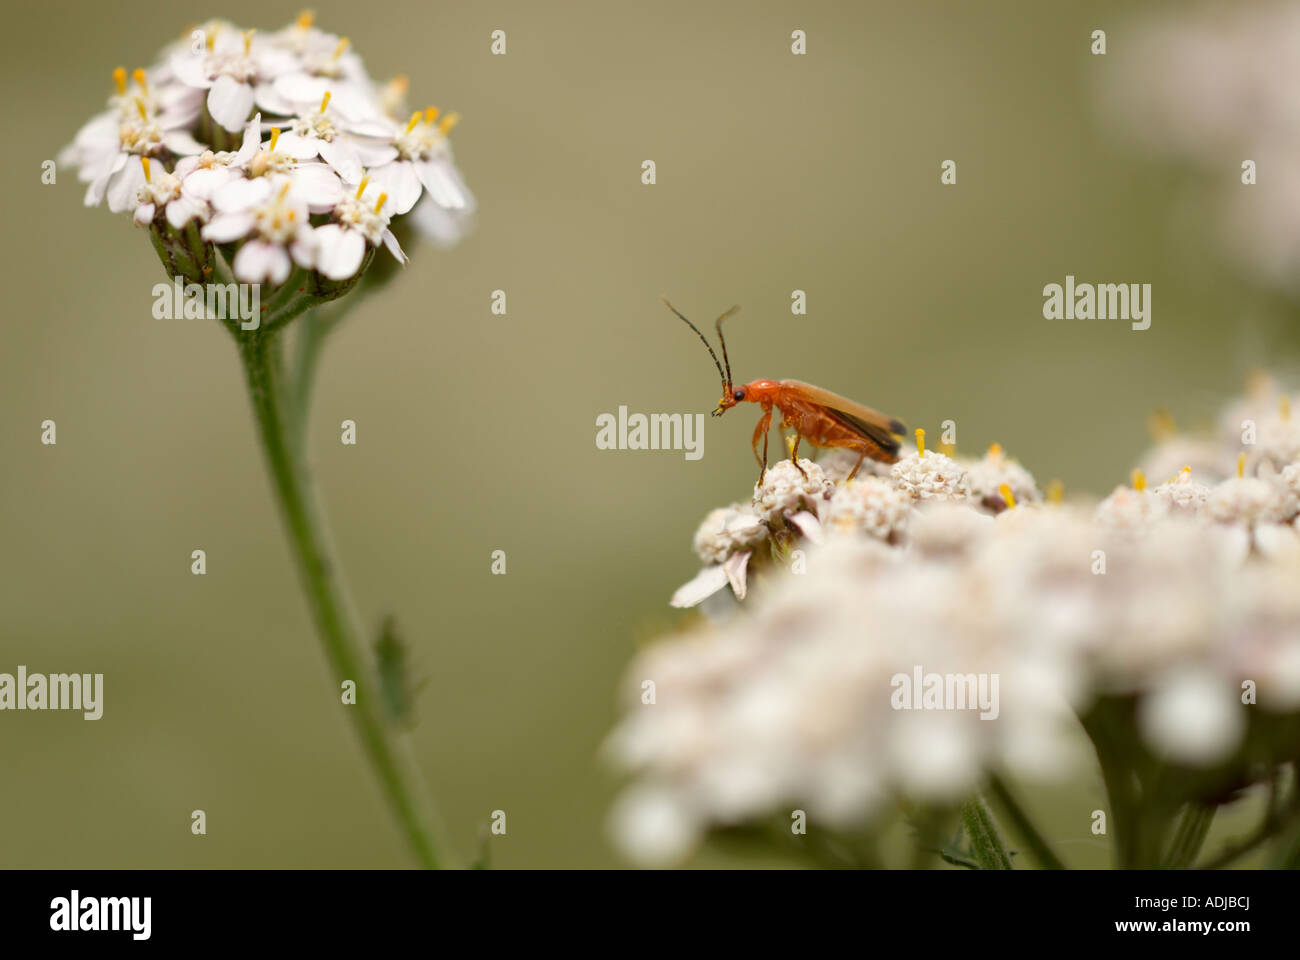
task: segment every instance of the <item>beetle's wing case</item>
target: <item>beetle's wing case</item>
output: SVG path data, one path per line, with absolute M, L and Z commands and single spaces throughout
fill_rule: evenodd
M 896 453 L 900 446 L 898 436 L 905 435 L 906 427 L 896 419 L 824 389 L 798 380 L 781 380 L 781 386 L 797 393 L 806 399 L 825 407 L 849 427 L 892 453 Z

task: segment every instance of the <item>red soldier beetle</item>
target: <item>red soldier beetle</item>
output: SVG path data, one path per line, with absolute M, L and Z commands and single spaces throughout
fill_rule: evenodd
M 722 397 L 712 415 L 716 417 L 742 402 L 758 403 L 763 412 L 751 438 L 753 453 L 760 466 L 760 483 L 766 473 L 768 440 L 774 406 L 782 414 L 781 427 L 795 432 L 787 441 L 792 462 L 803 473 L 796 457 L 801 440 L 819 448 L 846 448 L 861 455 L 847 479 L 853 479 L 867 457 L 883 463 L 897 463 L 901 435 L 906 433 L 906 427 L 899 421 L 834 393 L 801 381 L 760 379 L 734 387 L 722 327 L 723 321 L 737 312 L 740 306 L 734 306 L 719 317 L 715 324 L 723 358 L 721 363 L 705 335 L 664 296 L 667 307 L 697 334 L 711 355 L 722 381 Z M 757 447 L 761 437 L 764 451 L 760 459 Z

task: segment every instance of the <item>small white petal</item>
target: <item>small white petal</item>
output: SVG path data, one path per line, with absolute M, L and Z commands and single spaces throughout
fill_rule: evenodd
M 315 229 L 307 227 L 300 231 L 289 247 L 289 251 L 297 265 L 306 270 L 314 269 L 318 248 Z
M 698 575 L 675 592 L 670 601 L 671 606 L 679 608 L 687 608 L 695 606 L 707 598 L 727 587 L 730 581 L 722 564 L 703 568 Z
M 255 90 L 255 104 L 262 110 L 274 115 L 291 116 L 298 112 L 298 107 L 294 102 L 285 97 L 271 84 L 260 84 Z
M 364 140 L 356 140 L 352 143 L 362 165 L 367 168 L 373 168 L 385 165 L 396 160 L 398 156 L 397 150 L 391 145 Z
M 821 544 L 824 540 L 821 524 L 816 515 L 808 511 L 799 511 L 788 518 L 790 523 L 796 527 L 808 540 L 815 544 Z
M 438 206 L 426 194 L 411 212 L 412 222 L 418 232 L 436 246 L 445 249 L 456 245 L 469 230 L 473 220 L 462 211 L 450 211 Z
M 312 160 L 318 155 L 318 148 L 324 142 L 314 137 L 305 137 L 292 132 L 281 134 L 276 142 L 275 151 L 286 155 L 298 160 Z
M 146 203 L 138 206 L 135 210 L 133 217 L 135 224 L 142 226 L 148 226 L 153 220 L 155 213 L 155 205 L 152 203 Z
M 210 88 L 212 84 L 206 65 L 207 57 L 202 55 L 196 55 L 187 49 L 178 52 L 169 58 L 168 65 L 174 75 L 181 83 L 194 88 Z
M 291 195 L 307 204 L 312 213 L 328 213 L 343 197 L 343 185 L 337 174 L 324 164 L 303 164 L 296 168 L 292 175 Z
M 474 201 L 454 165 L 447 160 L 439 159 L 430 161 L 417 162 L 413 165 L 422 182 L 434 200 L 442 207 L 454 210 L 469 209 Z
M 355 275 L 363 260 L 366 247 L 365 238 L 357 231 L 344 228 L 336 224 L 328 224 L 315 230 L 317 244 L 316 269 L 325 276 L 336 281 L 345 280 Z
M 246 236 L 253 228 L 255 220 L 251 213 L 242 211 L 218 215 L 202 229 L 202 238 L 218 243 L 230 242 Z
M 723 567 L 733 592 L 738 600 L 743 600 L 746 594 L 747 586 L 747 567 L 752 551 L 741 551 L 734 554 L 725 561 Z
M 239 280 L 249 283 L 269 283 L 278 285 L 288 278 L 292 265 L 288 253 L 280 246 L 258 240 L 250 240 L 244 244 L 236 255 L 233 265 L 234 274 Z
M 216 80 L 208 94 L 207 101 L 208 110 L 213 119 L 229 132 L 239 132 L 243 130 L 254 105 L 254 93 L 252 87 L 224 74 Z
M 106 193 L 109 208 L 114 214 L 133 209 L 137 202 L 137 195 L 141 186 L 146 182 L 140 157 L 133 157 L 119 171 L 110 177 Z
M 183 176 L 183 188 L 186 194 L 205 201 L 211 201 L 216 192 L 227 185 L 243 178 L 240 172 L 227 167 L 198 168 Z
M 232 166 L 241 167 L 247 164 L 258 151 L 261 141 L 261 113 L 257 113 L 246 126 L 240 148 L 231 162 Z
M 271 193 L 271 185 L 265 176 L 252 179 L 241 179 L 230 182 L 216 190 L 212 196 L 212 204 L 220 212 L 237 212 L 246 211 L 266 201 Z
M 207 147 L 193 137 L 187 132 L 182 130 L 168 131 L 162 138 L 163 145 L 171 152 L 180 156 L 195 155 L 202 153 Z
M 180 229 L 192 219 L 202 220 L 206 214 L 206 205 L 200 200 L 186 196 L 181 196 L 166 205 L 165 212 L 167 220 L 172 227 Z
M 330 81 L 324 78 L 315 77 L 302 72 L 284 73 L 276 78 L 271 85 L 275 95 L 297 106 L 308 104 L 315 106 L 319 104 L 326 90 L 330 88 Z
M 335 170 L 344 180 L 359 181 L 362 174 L 362 162 L 355 148 L 347 142 L 340 139 L 332 141 L 317 140 L 316 148 L 319 156 Z
M 399 263 L 405 264 L 409 262 L 409 257 L 405 254 L 396 237 L 391 230 L 385 230 L 382 239 L 385 246 L 392 255 L 397 259 Z
M 401 160 L 370 170 L 371 183 L 387 194 L 393 215 L 404 214 L 412 209 L 420 198 L 422 191 L 422 184 L 412 163 Z

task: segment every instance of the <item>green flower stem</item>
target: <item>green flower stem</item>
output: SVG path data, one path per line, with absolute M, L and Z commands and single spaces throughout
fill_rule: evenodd
M 961 816 L 966 832 L 971 842 L 975 860 L 982 870 L 1007 870 L 1014 869 L 1010 856 L 1003 843 L 997 823 L 982 797 L 976 792 L 962 807 Z
M 990 789 L 1008 815 L 1016 831 L 1023 837 L 1036 859 L 1043 868 L 1054 870 L 1065 869 L 1065 865 L 1055 853 L 1024 810 L 1017 802 L 1005 783 L 1000 777 L 995 776 L 990 779 Z
M 425 868 L 437 868 L 444 862 L 435 829 L 433 812 L 417 766 L 403 737 L 386 716 L 371 652 L 362 641 L 356 618 L 332 554 L 305 463 L 304 444 L 295 439 L 293 427 L 303 421 L 288 408 L 289 388 L 283 381 L 280 343 L 276 331 L 287 321 L 282 313 L 265 319 L 262 329 L 237 335 L 249 393 L 273 485 L 311 610 L 336 682 L 355 681 L 356 703 L 342 707 L 351 719 L 417 861 Z M 301 299 L 294 297 L 283 306 L 284 310 L 302 312 Z
M 1207 837 L 1218 809 L 1215 805 L 1191 801 L 1186 805 L 1180 818 L 1168 851 L 1160 867 L 1167 869 L 1182 869 L 1192 866 Z

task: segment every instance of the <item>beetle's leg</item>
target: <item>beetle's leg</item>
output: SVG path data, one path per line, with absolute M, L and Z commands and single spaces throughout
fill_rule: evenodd
M 754 455 L 760 466 L 760 472 L 759 483 L 761 483 L 765 475 L 767 463 L 767 454 L 768 436 L 772 415 L 770 405 L 765 405 L 763 414 L 754 431 L 751 444 Z M 760 460 L 757 447 L 761 435 L 763 442 L 763 453 Z
M 856 465 L 848 475 L 845 482 L 853 480 L 866 457 L 865 450 L 861 455 Z
M 797 431 L 790 437 L 786 438 L 786 443 L 791 456 L 791 460 L 804 478 L 807 479 L 807 473 L 801 466 L 798 461 L 797 452 L 801 439 L 801 435 Z

